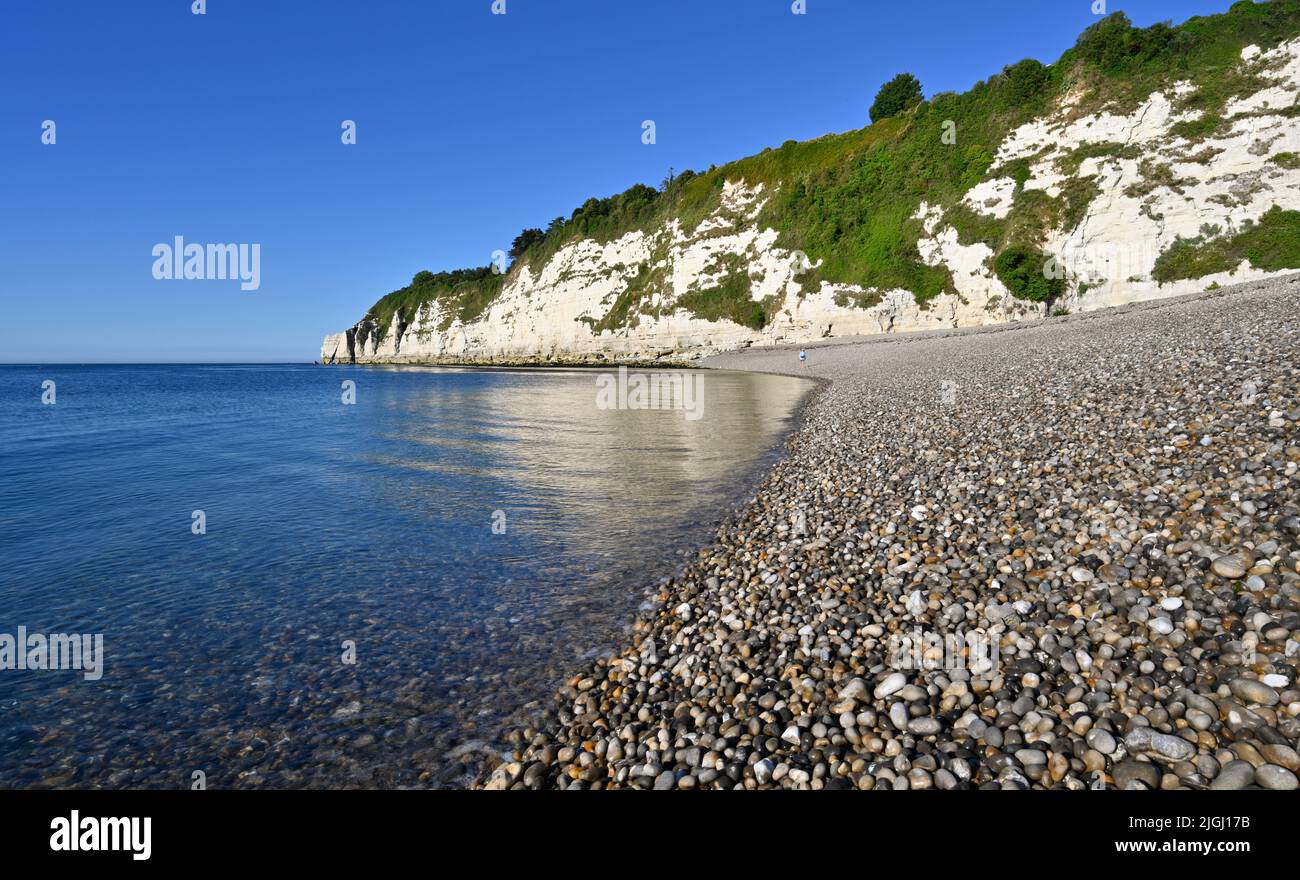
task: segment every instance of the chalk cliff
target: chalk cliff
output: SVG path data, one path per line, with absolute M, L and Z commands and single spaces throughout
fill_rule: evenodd
M 1245 45 L 1234 73 L 1248 85 L 1211 112 L 1197 98 L 1200 87 L 1190 80 L 1167 82 L 1131 107 L 1099 107 L 1082 85 L 1058 90 L 1044 115 L 1015 127 L 995 144 L 986 171 L 955 203 L 937 204 L 925 199 L 907 216 L 920 260 L 951 278 L 941 293 L 922 299 L 914 290 L 810 279 L 822 266 L 764 222 L 764 210 L 780 193 L 782 182 L 751 180 L 724 167 L 712 208 L 693 223 L 679 217 L 613 237 L 575 236 L 543 257 L 515 260 L 482 312 L 467 316 L 451 302 L 436 298 L 377 317 L 375 310 L 351 329 L 325 337 L 320 357 L 327 362 L 576 362 L 692 358 L 753 345 L 804 342 L 828 337 L 982 325 L 1039 317 L 1060 310 L 1087 311 L 1293 271 L 1271 258 L 1258 267 L 1249 258 L 1180 272 L 1158 271 L 1158 261 L 1182 243 L 1221 243 L 1256 228 L 1270 211 L 1300 212 L 1300 41 L 1299 37 L 1268 48 Z M 1047 214 L 1037 238 L 1046 272 L 1062 280 L 1059 294 L 1041 302 L 1013 295 L 995 267 L 997 239 L 962 233 L 952 215 L 960 211 L 963 225 L 1011 222 L 1037 200 L 1049 205 L 1072 203 L 1074 208 Z M 698 306 L 700 292 L 715 290 L 739 277 L 763 318 L 739 321 Z M 930 125 L 939 139 L 942 119 L 909 119 L 907 125 Z

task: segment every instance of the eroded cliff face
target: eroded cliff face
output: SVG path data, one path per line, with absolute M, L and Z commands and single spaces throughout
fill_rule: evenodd
M 1059 197 L 1065 188 L 1084 183 L 1092 198 L 1076 219 L 1049 232 L 1044 251 L 1055 255 L 1068 292 L 1049 306 L 1013 298 L 993 272 L 993 250 L 985 244 L 962 244 L 942 208 L 923 203 L 917 213 L 925 233 L 917 244 L 924 261 L 949 268 L 957 291 L 918 304 L 911 291 L 828 284 L 807 291 L 798 279 L 810 266 L 805 255 L 778 246 L 778 233 L 756 222 L 770 191 L 738 180 L 726 183 L 719 208 L 690 233 L 676 221 L 650 232 L 633 232 L 606 244 L 585 238 L 563 247 L 537 271 L 527 264 L 511 270 L 500 294 L 480 317 L 465 324 L 433 302 L 381 329 L 366 321 L 324 339 L 323 362 L 457 362 L 480 363 L 690 359 L 748 346 L 803 342 L 830 337 L 986 325 L 1044 316 L 1046 308 L 1086 311 L 1270 276 L 1245 260 L 1230 271 L 1160 285 L 1151 277 L 1158 257 L 1180 238 L 1242 229 L 1273 207 L 1300 211 L 1300 169 L 1280 159 L 1300 152 L 1300 42 L 1298 38 L 1265 53 L 1252 45 L 1242 52 L 1242 69 L 1261 78 L 1266 87 L 1228 103 L 1223 126 L 1213 135 L 1191 138 L 1178 135 L 1174 127 L 1197 119 L 1202 111 L 1177 109 L 1190 84 L 1155 93 L 1129 115 L 1078 112 L 1076 94 L 1065 97 L 1051 115 L 1013 131 L 998 148 L 994 169 L 1024 159 L 1028 177 L 993 177 L 968 190 L 963 204 L 985 217 L 1007 217 L 1019 192 L 1033 190 Z M 751 299 L 774 304 L 774 315 L 762 329 L 701 317 L 678 304 L 681 298 L 716 286 L 739 269 L 749 279 Z M 1091 147 L 1114 147 L 1078 161 L 1077 170 L 1066 161 Z M 625 293 L 635 284 L 640 292 L 634 307 L 627 310 Z

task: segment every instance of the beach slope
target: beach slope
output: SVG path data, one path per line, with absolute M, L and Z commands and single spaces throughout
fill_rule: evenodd
M 483 777 L 487 788 L 1236 788 L 1296 789 L 1300 730 L 1300 436 L 1300 275 L 1180 299 L 987 330 L 838 341 L 810 349 L 803 368 L 794 349 L 750 350 L 709 359 L 713 367 L 806 374 L 824 379 L 780 463 L 691 565 L 665 586 L 622 650 L 576 673 L 532 727 L 513 734 L 514 757 Z

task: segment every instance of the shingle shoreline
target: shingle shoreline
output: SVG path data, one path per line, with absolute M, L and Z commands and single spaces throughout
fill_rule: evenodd
M 808 345 L 802 369 L 793 349 L 752 350 L 710 358 L 708 366 L 825 378 L 779 462 L 755 493 L 636 623 L 628 647 L 576 673 L 533 725 L 512 734 L 515 755 L 486 776 L 485 787 L 755 788 L 1296 787 L 1300 730 L 1300 438 L 1300 275 L 1203 294 L 1006 327 Z

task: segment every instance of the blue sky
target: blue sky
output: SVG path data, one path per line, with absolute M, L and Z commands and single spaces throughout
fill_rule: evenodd
M 506 0 L 506 16 L 491 14 L 492 0 L 208 0 L 206 16 L 192 15 L 189 0 L 98 2 L 5 0 L 0 15 L 0 324 L 6 329 L 0 362 L 309 361 L 317 356 L 322 335 L 352 325 L 378 296 L 405 284 L 416 271 L 483 265 L 524 226 L 541 226 L 587 199 L 662 180 L 667 168 L 707 168 L 784 142 L 861 127 L 878 85 L 903 69 L 918 75 L 928 93 L 963 89 L 1022 57 L 1053 61 L 1094 19 L 1091 0 L 807 0 L 807 15 L 792 15 L 790 0 Z M 231 281 L 159 281 L 152 278 L 153 247 L 180 234 L 188 241 L 261 244 L 261 287 L 248 293 Z M 1107 0 L 1141 25 L 1225 11 L 1229 0 Z M 339 143 L 344 119 L 357 121 L 357 144 Z M 656 120 L 657 144 L 641 144 L 641 122 Z M 41 144 L 42 122 L 56 122 L 57 144 Z

